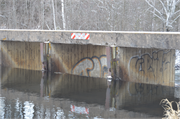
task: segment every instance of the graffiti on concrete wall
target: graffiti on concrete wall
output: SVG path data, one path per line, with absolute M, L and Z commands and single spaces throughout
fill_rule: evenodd
M 155 72 L 159 72 L 163 73 L 163 71 L 164 71 L 169 67 L 172 57 L 170 56 L 172 52 L 172 50 L 160 50 L 156 51 L 153 51 L 152 54 L 148 53 L 143 53 L 145 54 L 138 55 L 131 57 L 128 64 L 128 69 L 130 73 L 130 67 L 135 69 L 135 70 L 139 72 L 143 72 L 143 74 L 147 73 L 147 72 L 152 74 L 154 77 L 155 79 Z
M 73 67 L 71 71 L 72 74 L 76 74 L 84 76 L 102 77 L 106 77 L 104 76 L 106 75 L 108 71 L 107 64 L 107 59 L 106 55 L 102 55 L 99 57 L 95 56 L 91 57 L 87 57 L 83 58 L 76 63 Z

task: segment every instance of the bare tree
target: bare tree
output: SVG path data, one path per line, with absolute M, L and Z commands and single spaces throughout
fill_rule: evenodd
M 54 28 L 55 31 L 56 29 L 56 19 L 54 18 L 56 18 L 55 15 L 55 14 L 54 1 L 55 0 L 52 0 L 52 4 L 53 14 Z
M 177 5 L 179 4 L 180 0 L 167 0 L 161 1 L 163 0 L 158 0 L 161 6 L 162 7 L 156 6 L 155 5 L 155 1 L 153 0 L 145 0 L 146 2 L 150 7 L 149 6 L 148 11 L 152 12 L 151 13 L 162 21 L 165 27 L 165 29 L 164 27 L 165 31 L 170 31 L 171 27 L 172 28 L 174 27 L 172 26 L 180 16 L 180 10 L 177 10 Z
M 62 12 L 62 18 L 63 26 L 63 30 L 67 29 L 66 28 L 66 22 L 65 18 L 64 5 L 64 0 L 61 0 L 61 4 Z
M 107 13 L 106 22 L 110 28 L 111 31 L 115 30 L 115 27 L 118 27 L 116 26 L 120 24 L 115 24 L 115 20 L 118 20 L 114 18 L 116 17 L 115 16 L 119 15 L 117 16 L 121 15 L 120 10 L 122 8 L 121 3 L 123 1 L 117 0 L 112 0 L 114 1 L 106 0 L 96 0 L 94 1 L 99 9 L 101 9 Z M 93 11 L 96 12 L 97 14 L 97 11 Z

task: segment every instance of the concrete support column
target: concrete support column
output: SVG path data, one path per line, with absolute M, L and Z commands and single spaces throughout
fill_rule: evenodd
M 116 70 L 119 70 L 117 75 L 115 76 L 118 77 L 119 77 L 124 80 L 137 82 L 142 83 L 158 84 L 170 86 L 174 86 L 174 76 L 175 72 L 174 68 L 175 62 L 175 50 L 171 49 L 169 50 L 157 49 L 153 49 L 133 48 L 120 48 L 119 46 L 118 55 L 117 53 L 118 58 Z

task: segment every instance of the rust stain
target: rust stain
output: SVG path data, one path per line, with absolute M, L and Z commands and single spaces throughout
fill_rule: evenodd
M 49 43 L 49 49 L 51 49 L 51 43 Z
M 121 79 L 126 81 L 130 81 L 128 73 L 125 67 L 124 66 L 120 66 L 120 77 Z
M 66 73 L 66 71 L 65 71 L 63 63 L 61 62 L 57 56 L 53 55 L 51 59 L 52 66 L 53 68 L 51 69 L 55 72 L 59 72 Z

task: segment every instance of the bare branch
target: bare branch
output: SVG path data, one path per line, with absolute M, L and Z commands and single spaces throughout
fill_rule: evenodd
M 160 0 L 159 0 L 162 5 L 164 9 L 166 14 L 167 14 L 167 10 L 162 1 Z
M 46 25 L 49 30 L 51 30 L 48 25 L 46 21 Z
M 6 18 L 6 16 L 2 15 L 0 15 L 0 17 Z
M 151 8 L 153 7 L 149 7 L 145 12 L 146 14 L 147 10 L 148 12 L 150 8 Z
M 174 4 L 178 4 L 180 1 L 180 0 L 179 0 Z
M 170 23 L 173 24 L 180 16 L 180 15 L 179 15 Z
M 153 9 L 154 7 L 154 10 L 160 14 L 162 16 L 161 12 L 155 8 L 155 6 L 151 4 L 148 0 L 144 0 L 148 3 L 149 7 L 150 5 Z
M 173 14 L 176 15 L 179 11 L 180 13 L 180 10 L 177 11 Z
M 164 22 L 166 20 L 164 18 L 159 16 L 152 11 L 149 11 L 152 13 L 157 17 Z

